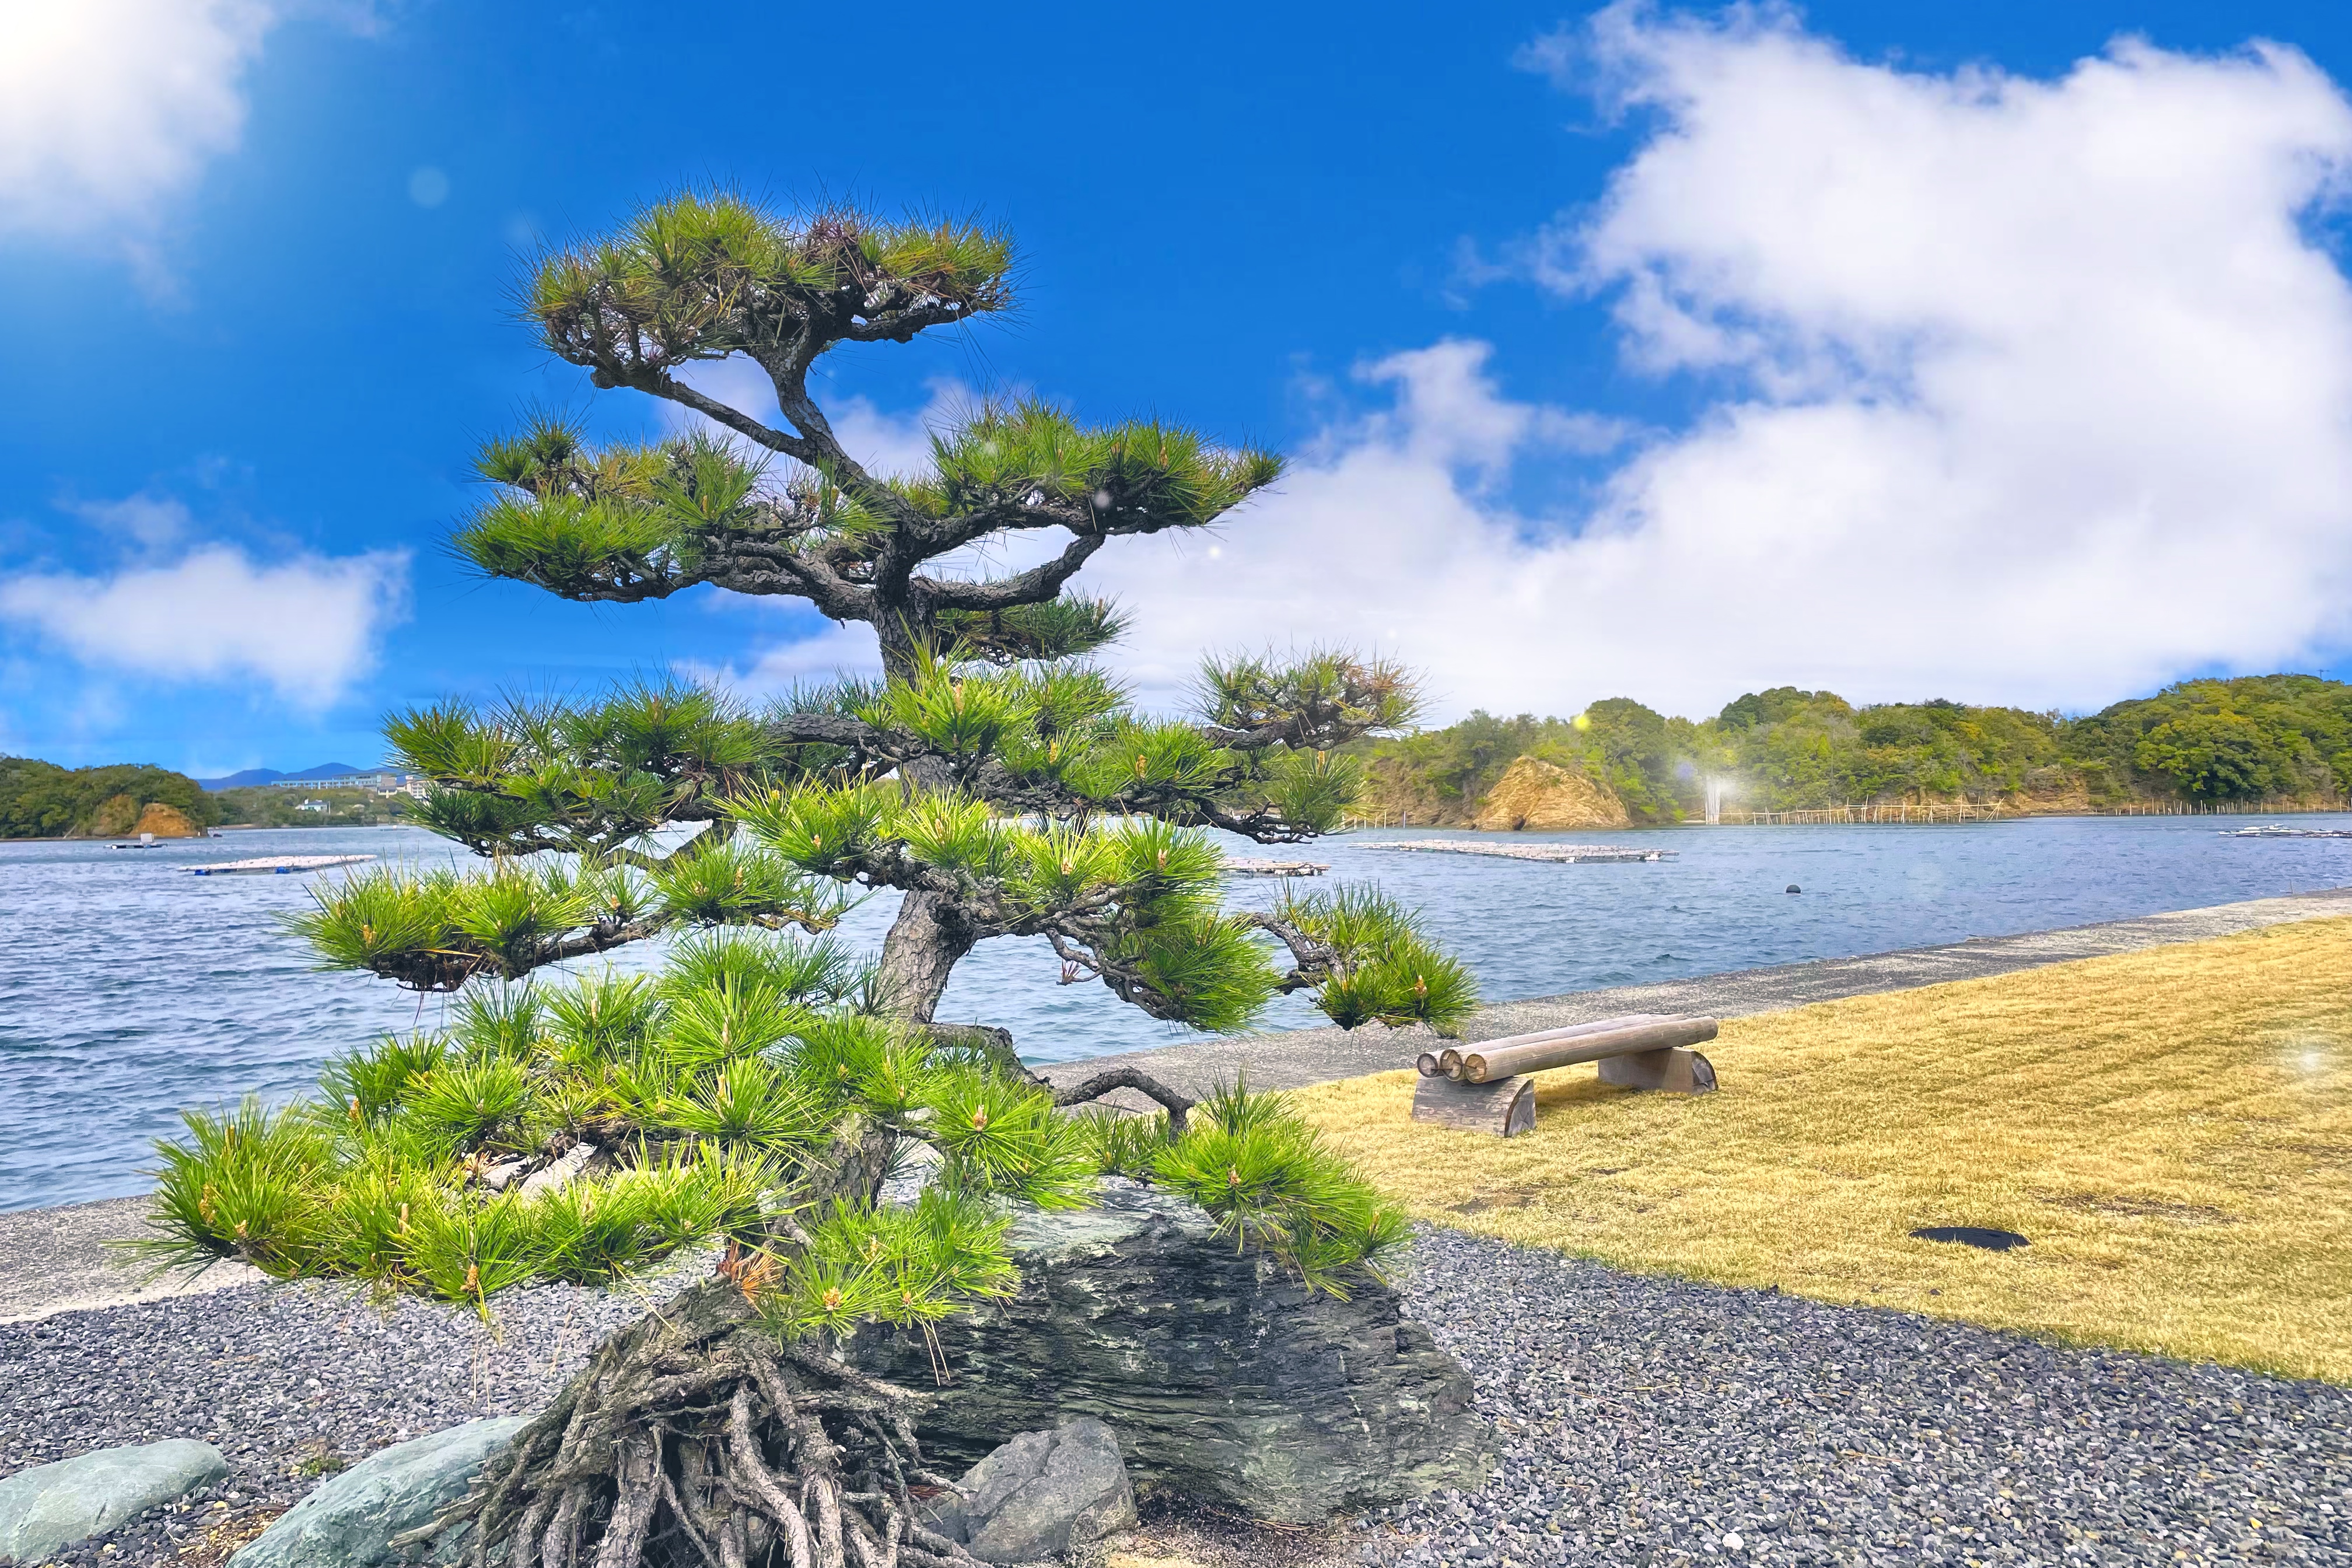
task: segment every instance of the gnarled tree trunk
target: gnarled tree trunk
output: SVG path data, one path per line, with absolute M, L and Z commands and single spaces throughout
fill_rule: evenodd
M 914 1023 L 930 1024 L 955 964 L 977 944 L 956 903 L 940 894 L 909 890 L 885 941 L 881 957 L 879 982 L 887 1009 Z

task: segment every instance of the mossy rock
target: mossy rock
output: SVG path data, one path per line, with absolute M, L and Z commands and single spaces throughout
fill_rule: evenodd
M 1114 1179 L 1103 1183 L 1097 1207 L 1073 1211 L 1019 1210 L 1009 1240 L 1022 1279 L 1017 1294 L 939 1323 L 931 1333 L 869 1326 L 858 1334 L 854 1353 L 866 1369 L 912 1387 L 934 1388 L 946 1369 L 945 1394 L 918 1421 L 924 1447 L 939 1459 L 979 1460 L 1011 1434 L 1093 1416 L 1115 1431 L 1130 1472 L 1140 1481 L 1254 1519 L 1304 1525 L 1452 1488 L 1475 1491 L 1490 1471 L 1494 1438 L 1475 1413 L 1469 1375 L 1420 1325 L 1402 1319 L 1397 1293 L 1375 1280 L 1354 1281 L 1348 1300 L 1309 1290 L 1287 1266 L 1258 1250 L 1239 1250 L 1203 1212 L 1181 1198 Z

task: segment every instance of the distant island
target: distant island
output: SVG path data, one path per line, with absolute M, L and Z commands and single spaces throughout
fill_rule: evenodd
M 1496 717 L 1481 710 L 1453 725 L 1349 747 L 1367 760 L 1371 786 L 1359 809 L 1365 821 L 1510 830 L 1659 825 L 1701 819 L 1711 779 L 1730 821 L 1756 814 L 1880 806 L 1965 806 L 1980 815 L 2058 815 L 2237 805 L 2284 811 L 2345 809 L 2352 794 L 2352 685 L 2306 674 L 2185 681 L 2084 717 L 1943 701 L 1854 706 L 1833 693 L 1781 687 L 1741 696 L 1708 720 L 1669 718 L 1629 698 L 1599 700 L 1573 718 Z M 364 825 L 404 820 L 414 797 L 383 789 L 383 776 L 336 763 L 289 774 L 259 768 L 205 781 L 140 763 L 72 770 L 33 759 L 0 757 L 0 838 L 197 834 L 217 826 L 305 826 Z
M 1754 814 L 1899 805 L 1968 807 L 1981 815 L 2063 815 L 2230 805 L 2285 811 L 2344 808 L 2352 791 L 2352 685 L 2304 674 L 2185 681 L 2083 717 L 1936 700 L 1856 707 L 1832 693 L 1784 687 L 1743 695 L 1709 720 L 1670 719 L 1628 698 L 1598 701 L 1572 719 L 1499 718 L 1480 710 L 1447 728 L 1358 744 L 1373 781 L 1361 810 L 1369 821 L 1530 830 L 1672 823 L 1702 818 L 1710 778 L 1718 782 L 1727 820 Z
M 121 764 L 71 769 L 35 759 L 0 756 L 0 839 L 130 837 L 144 833 L 162 838 L 200 837 L 216 826 L 290 827 L 369 826 L 403 820 L 413 799 L 381 788 L 382 775 L 342 764 L 329 764 L 293 775 L 258 769 L 208 781 L 148 764 Z M 300 787 L 274 787 L 283 780 Z

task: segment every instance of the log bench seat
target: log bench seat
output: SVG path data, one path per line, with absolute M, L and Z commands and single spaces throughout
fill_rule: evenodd
M 1711 1092 L 1717 1078 L 1707 1058 L 1690 1047 L 1717 1037 L 1717 1020 L 1665 1015 L 1636 1014 L 1420 1054 L 1417 1066 L 1422 1078 L 1414 1097 L 1412 1119 L 1507 1138 L 1535 1126 L 1534 1072 L 1589 1062 L 1598 1062 L 1601 1081 L 1624 1087 L 1691 1094 Z

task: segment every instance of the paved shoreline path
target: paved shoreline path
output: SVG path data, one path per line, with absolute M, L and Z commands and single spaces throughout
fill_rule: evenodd
M 2167 944 L 2200 941 L 2305 920 L 2352 916 L 2352 888 L 2339 888 L 2095 924 L 1862 956 L 1822 960 L 1502 1003 L 1480 1009 L 1461 1032 L 1472 1043 L 1641 1011 L 1732 1018 L 1847 997 L 1979 978 Z M 1246 1069 L 1252 1088 L 1288 1089 L 1408 1067 L 1436 1036 L 1423 1027 L 1390 1030 L 1372 1026 L 1351 1032 L 1327 1026 L 1267 1036 L 1204 1038 L 1149 1050 L 1040 1066 L 1035 1069 L 1057 1085 L 1071 1085 L 1114 1068 L 1136 1068 L 1184 1092 L 1196 1094 Z
M 2297 921 L 2352 915 L 2352 888 L 2341 888 L 2096 924 L 1851 958 L 1833 959 L 1504 1003 L 1482 1009 L 1465 1027 L 1463 1037 L 1475 1041 L 1644 1010 L 1734 1017 L 1843 997 L 1975 978 L 2168 943 L 2198 941 Z M 139 1234 L 144 1199 L 129 1197 L 0 1214 L 0 1323 L 252 1283 L 259 1276 L 239 1265 L 219 1264 L 194 1280 L 139 1287 L 137 1274 L 118 1265 L 105 1243 Z M 1408 1066 L 1433 1036 L 1420 1028 L 1391 1031 L 1374 1026 L 1350 1033 L 1328 1026 L 1265 1036 L 1211 1038 L 1151 1050 L 1054 1064 L 1038 1069 L 1055 1083 L 1069 1084 L 1114 1068 L 1135 1067 L 1192 1094 L 1246 1068 L 1254 1087 L 1286 1089 Z

